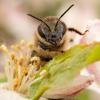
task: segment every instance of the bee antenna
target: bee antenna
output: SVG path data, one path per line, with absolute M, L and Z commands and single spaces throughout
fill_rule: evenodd
M 37 17 L 30 14 L 26 14 L 28 15 L 33 18 L 34 18 L 43 23 L 48 27 L 49 31 L 51 31 L 51 30 L 47 23 L 46 23 L 41 19 Z
M 73 4 L 61 15 L 57 21 L 54 29 L 56 30 L 56 28 L 61 18 L 74 6 L 74 4 Z

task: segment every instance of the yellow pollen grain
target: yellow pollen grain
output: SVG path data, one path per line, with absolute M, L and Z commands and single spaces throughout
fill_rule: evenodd
M 40 58 L 36 56 L 31 58 L 31 62 L 34 64 L 37 64 L 37 66 L 40 62 Z
M 33 65 L 37 68 L 35 69 L 39 69 L 40 65 L 40 57 L 35 56 L 33 57 L 32 57 L 30 61 L 31 61 L 32 65 Z

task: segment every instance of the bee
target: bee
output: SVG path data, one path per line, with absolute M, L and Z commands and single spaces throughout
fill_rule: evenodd
M 34 34 L 35 39 L 34 40 L 34 48 L 32 52 L 32 55 L 30 56 L 36 56 L 40 57 L 40 58 L 43 63 L 41 64 L 44 64 L 51 60 L 53 57 L 61 53 L 65 52 L 65 50 L 64 49 L 68 42 L 67 40 L 67 36 L 66 35 L 68 31 L 71 31 L 76 33 L 80 35 L 84 35 L 86 32 L 86 31 L 83 33 L 82 33 L 76 29 L 71 27 L 68 28 L 62 20 L 61 22 L 61 18 L 75 5 L 73 4 L 64 12 L 63 12 L 59 18 L 51 16 L 50 16 L 47 17 L 43 20 L 30 14 L 27 14 L 31 17 L 36 19 L 42 23 L 38 26 L 37 31 L 37 32 L 38 33 Z

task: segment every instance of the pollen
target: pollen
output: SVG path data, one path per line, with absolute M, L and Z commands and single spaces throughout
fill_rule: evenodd
M 40 57 L 35 56 L 30 59 L 32 60 L 30 60 L 33 65 L 38 69 L 40 65 Z

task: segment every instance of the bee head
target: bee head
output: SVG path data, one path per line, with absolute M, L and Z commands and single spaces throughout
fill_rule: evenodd
M 48 17 L 43 20 L 34 16 L 33 16 L 29 14 L 28 15 L 42 22 L 39 26 L 38 28 L 38 32 L 41 37 L 47 42 L 48 42 L 52 45 L 54 46 L 58 46 L 60 43 L 60 42 L 62 39 L 66 31 L 66 27 L 67 28 L 65 24 L 61 21 L 60 20 L 66 13 L 68 11 L 75 5 L 73 4 L 58 18 L 52 17 Z
M 45 23 L 49 26 L 49 28 L 44 24 L 42 23 L 39 25 L 38 30 L 39 35 L 46 41 L 50 43 L 52 45 L 57 45 L 58 46 L 64 35 L 66 31 L 66 25 L 61 21 L 59 21 L 59 22 L 56 27 L 56 24 L 58 20 L 58 18 L 52 17 L 48 17 L 44 19 Z

